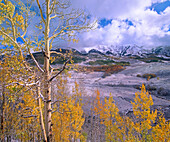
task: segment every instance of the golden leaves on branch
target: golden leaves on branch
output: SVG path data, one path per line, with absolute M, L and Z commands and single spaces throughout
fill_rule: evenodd
M 5 131 L 1 131 L 0 130 L 0 134 L 2 132 L 2 136 L 6 137 L 9 136 L 13 136 L 13 138 L 28 140 L 30 140 L 32 133 L 36 134 L 40 131 L 39 124 L 38 126 L 39 120 L 36 97 L 32 90 L 28 87 L 24 86 L 25 85 L 21 86 L 18 84 L 25 84 L 25 82 L 29 83 L 33 83 L 35 79 L 32 73 L 31 73 L 27 70 L 23 64 L 22 59 L 18 54 L 11 55 L 5 54 L 3 58 L 4 59 L 0 61 L 0 81 L 3 92 L 2 91 L 3 94 L 0 99 L 3 100 L 3 119 L 5 120 L 3 124 L 0 125 L 3 126 L 3 127 Z
M 82 134 L 81 133 L 82 127 L 84 123 L 85 119 L 83 116 L 84 113 L 82 107 L 81 98 L 81 94 L 78 88 L 79 88 L 79 86 L 76 81 L 75 84 L 73 88 L 72 89 L 72 93 L 70 94 L 66 91 L 67 89 L 67 79 L 60 76 L 59 78 L 58 76 L 58 81 L 57 85 L 58 91 L 56 98 L 57 99 L 55 105 L 53 105 L 54 112 L 52 116 L 53 122 L 54 123 L 53 127 L 55 140 L 59 142 L 63 141 L 67 142 L 74 140 L 80 139 L 83 140 L 84 138 Z
M 94 101 L 93 110 L 95 115 L 100 117 L 100 121 L 103 126 L 104 123 L 105 127 L 105 140 L 110 142 L 111 141 L 123 141 L 121 142 L 128 141 L 134 142 L 138 141 L 142 142 L 147 141 L 152 141 L 161 142 L 170 141 L 170 136 L 169 138 L 170 132 L 170 123 L 166 121 L 161 112 L 151 110 L 151 106 L 153 105 L 153 101 L 151 96 L 146 90 L 144 85 L 142 85 L 141 90 L 141 92 L 139 92 L 135 93 L 135 97 L 133 102 L 131 102 L 133 107 L 133 112 L 134 118 L 133 118 L 126 116 L 122 116 L 119 114 L 119 110 L 116 105 L 111 94 L 110 94 L 109 98 L 105 97 L 104 101 L 101 100 L 99 91 L 97 91 L 96 99 Z

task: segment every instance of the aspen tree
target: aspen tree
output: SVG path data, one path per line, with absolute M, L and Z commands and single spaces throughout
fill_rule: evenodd
M 18 11 L 16 10 L 14 5 L 9 0 L 0 1 L 0 6 L 0 38 L 3 45 L 8 47 L 10 46 L 14 47 L 15 51 L 19 52 L 20 55 L 26 68 L 31 71 L 32 70 L 25 61 L 23 55 L 25 53 L 29 53 L 35 64 L 39 72 L 40 76 L 43 76 L 42 83 L 45 87 L 41 87 L 41 92 L 43 92 L 43 96 L 45 100 L 44 109 L 44 114 L 45 120 L 44 122 L 47 141 L 52 141 L 52 123 L 51 114 L 52 110 L 51 105 L 51 83 L 65 68 L 68 63 L 68 61 L 65 62 L 62 69 L 58 72 L 52 72 L 55 70 L 50 66 L 51 54 L 55 54 L 60 55 L 62 54 L 58 52 L 50 51 L 52 49 L 54 40 L 59 37 L 62 39 L 72 40 L 74 42 L 78 41 L 74 38 L 76 33 L 85 30 L 91 29 L 93 26 L 88 20 L 86 15 L 81 11 L 74 10 L 68 11 L 72 8 L 69 8 L 71 3 L 66 1 L 58 0 L 60 1 L 52 0 L 43 0 L 44 7 L 42 7 L 42 3 L 39 2 L 39 0 L 35 0 L 38 8 L 41 19 L 39 22 L 39 25 L 34 25 L 43 33 L 38 37 L 33 38 L 33 35 L 27 35 L 29 24 L 29 18 L 33 16 L 33 12 L 31 10 L 32 2 L 25 4 L 20 1 L 17 3 L 18 7 Z M 42 51 L 44 57 L 44 63 L 43 67 L 38 63 L 34 56 L 31 52 L 32 49 Z M 18 43 L 18 38 L 22 39 L 22 44 Z M 53 23 L 57 22 L 57 24 Z
M 135 130 L 139 133 L 139 138 L 142 140 L 149 139 L 150 136 L 149 131 L 152 127 L 152 123 L 155 123 L 155 121 L 157 117 L 157 111 L 153 112 L 150 107 L 153 105 L 153 101 L 151 96 L 146 90 L 144 85 L 142 85 L 141 90 L 141 92 L 139 92 L 135 93 L 135 98 L 133 103 L 132 101 L 133 108 L 133 112 L 137 120 L 138 120 L 134 125 Z
M 143 141 L 169 141 L 170 139 L 169 134 L 170 124 L 168 121 L 166 122 L 164 117 L 163 117 L 162 113 L 159 112 L 162 115 L 158 116 L 158 112 L 157 108 L 155 111 L 151 110 L 151 106 L 153 105 L 153 100 L 151 96 L 146 90 L 144 85 L 142 85 L 141 90 L 141 92 L 139 92 L 135 93 L 135 98 L 133 103 L 132 101 L 133 109 L 133 113 L 135 116 L 137 121 L 133 123 L 134 130 L 137 132 L 136 135 L 137 138 L 138 136 L 138 140 Z M 154 123 L 158 123 L 155 125 L 154 127 Z
M 108 99 L 106 97 L 104 100 L 103 110 L 101 115 L 101 119 L 102 119 L 105 121 L 103 122 L 106 127 L 105 136 L 106 141 L 110 142 L 111 141 L 122 141 L 123 139 L 124 130 L 121 128 L 123 123 L 123 119 L 119 114 L 119 110 L 114 101 L 112 95 L 111 97 L 111 93 Z
M 158 115 L 158 121 L 156 126 L 152 128 L 152 137 L 153 141 L 158 142 L 162 141 L 162 142 L 166 141 L 170 141 L 170 122 L 165 120 L 165 119 L 162 113 L 161 113 L 159 117 Z

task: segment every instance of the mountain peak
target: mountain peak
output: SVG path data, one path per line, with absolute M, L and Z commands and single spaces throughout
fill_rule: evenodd
M 149 48 L 149 49 L 145 47 L 136 45 L 115 45 L 117 46 L 109 45 L 111 46 L 103 45 L 95 45 L 97 46 L 88 47 L 84 47 L 83 51 L 81 51 L 82 55 L 84 53 L 88 54 L 86 53 L 95 53 L 109 55 L 120 56 L 118 57 L 125 56 L 132 56 L 136 55 L 141 56 L 149 54 L 157 54 L 161 55 L 170 56 L 170 47 L 161 47 L 151 48 L 153 49 Z

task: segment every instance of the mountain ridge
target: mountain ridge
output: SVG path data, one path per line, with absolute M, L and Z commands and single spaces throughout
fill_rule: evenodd
M 119 57 L 126 56 L 136 56 L 134 55 L 142 56 L 146 56 L 151 54 L 160 55 L 168 57 L 170 57 L 170 46 L 161 46 L 154 48 L 148 49 L 142 46 L 133 45 L 121 46 L 114 46 L 96 45 L 98 46 L 89 47 L 85 47 L 82 51 L 81 49 L 80 53 L 85 54 L 95 53 L 108 55 L 119 56 Z

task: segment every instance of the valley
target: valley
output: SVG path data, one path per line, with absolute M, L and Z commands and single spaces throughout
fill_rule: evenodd
M 146 88 L 152 96 L 154 103 L 153 108 L 162 109 L 164 112 L 166 119 L 170 119 L 170 90 L 169 86 L 170 82 L 170 62 L 160 62 L 144 63 L 144 62 L 133 59 L 129 59 L 125 57 L 125 58 L 120 59 L 124 61 L 128 61 L 132 64 L 130 66 L 126 66 L 125 69 L 117 73 L 110 74 L 109 76 L 103 77 L 104 73 L 105 72 L 86 72 L 88 73 L 80 72 L 72 72 L 72 78 L 70 79 L 70 83 L 73 84 L 75 80 L 76 81 L 78 82 L 82 91 L 82 94 L 89 97 L 90 98 L 95 96 L 95 91 L 98 90 L 103 98 L 107 96 L 111 93 L 121 112 L 125 114 L 126 114 L 132 111 L 132 107 L 131 102 L 135 96 L 135 92 L 139 92 L 141 84 L 145 84 Z M 150 78 L 152 79 L 147 80 L 147 78 L 139 77 L 137 76 L 141 76 L 144 74 L 154 74 L 157 76 L 154 78 Z
M 155 53 L 140 53 L 135 51 L 135 53 L 131 53 L 131 55 L 125 56 L 118 56 L 108 55 L 106 51 L 104 52 L 92 49 L 87 53 L 82 53 L 76 50 L 73 50 L 72 57 L 73 61 L 76 66 L 76 71 L 72 70 L 70 72 L 72 77 L 67 80 L 69 85 L 68 89 L 72 89 L 75 81 L 78 82 L 81 92 L 87 104 L 94 99 L 96 90 L 99 90 L 102 98 L 107 97 L 111 93 L 115 101 L 118 106 L 121 113 L 127 114 L 132 112 L 132 107 L 131 102 L 135 96 L 135 92 L 140 91 L 140 87 L 145 84 L 147 90 L 152 96 L 154 102 L 153 109 L 157 109 L 163 111 L 166 119 L 170 119 L 170 87 L 169 89 L 170 81 L 170 60 L 169 56 L 163 56 L 165 55 L 169 55 L 169 47 L 167 52 L 160 52 L 159 54 Z M 59 69 L 66 60 L 62 58 L 58 58 L 54 61 L 52 66 Z M 43 63 L 42 57 L 43 59 L 42 53 L 37 53 L 34 55 L 40 63 Z M 70 51 L 66 49 L 62 49 L 63 55 Z M 89 105 L 84 108 L 86 112 L 90 111 Z M 59 52 L 59 48 L 55 51 Z M 51 55 L 54 57 L 56 55 Z

